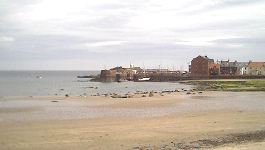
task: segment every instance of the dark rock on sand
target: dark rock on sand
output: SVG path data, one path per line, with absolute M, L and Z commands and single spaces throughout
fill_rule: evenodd
M 196 141 L 184 142 L 176 143 L 178 142 L 171 141 L 170 143 L 161 145 L 156 149 L 179 149 L 183 150 L 200 149 L 213 149 L 216 147 L 228 144 L 240 144 L 250 142 L 260 142 L 265 140 L 265 130 L 260 130 L 262 131 L 257 131 L 245 133 L 238 133 L 234 134 L 226 135 L 222 137 L 214 137 L 210 139 L 201 139 Z M 152 147 L 148 146 L 143 146 L 148 149 L 153 149 Z M 136 147 L 133 149 L 137 149 L 139 150 L 142 148 L 140 147 Z
M 152 93 L 151 91 L 149 94 L 149 97 L 153 97 L 154 95 L 153 91 Z

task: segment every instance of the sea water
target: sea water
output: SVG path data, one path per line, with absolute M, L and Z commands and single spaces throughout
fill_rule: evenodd
M 90 75 L 96 75 L 100 73 L 100 71 L 0 71 L 0 96 L 46 96 L 63 95 L 68 94 L 73 96 L 86 95 L 91 96 L 89 95 L 112 93 L 123 93 L 141 91 L 160 91 L 164 90 L 189 89 L 191 88 L 191 86 L 178 83 L 179 82 L 123 82 L 119 83 L 115 82 L 106 83 L 100 82 L 91 82 L 90 79 L 84 78 L 77 78 L 77 76 Z

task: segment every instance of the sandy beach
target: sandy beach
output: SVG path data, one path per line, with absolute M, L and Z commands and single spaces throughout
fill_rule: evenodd
M 0 150 L 19 149 L 25 150 L 34 149 L 114 149 L 211 149 L 264 149 L 265 145 L 265 92 L 204 92 L 201 94 L 188 95 L 180 92 L 178 93 L 173 93 L 163 96 L 128 98 L 113 98 L 100 96 L 90 97 L 0 97 Z

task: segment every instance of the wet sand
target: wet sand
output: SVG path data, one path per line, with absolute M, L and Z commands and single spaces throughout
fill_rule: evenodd
M 187 95 L 184 93 L 174 93 L 163 96 L 146 97 L 140 98 L 117 99 L 102 97 L 71 97 L 67 98 L 63 97 L 0 97 L 0 149 L 70 149 L 160 149 L 253 149 L 263 149 L 265 145 L 265 136 L 264 132 L 265 128 L 265 92 L 203 92 L 203 94 Z

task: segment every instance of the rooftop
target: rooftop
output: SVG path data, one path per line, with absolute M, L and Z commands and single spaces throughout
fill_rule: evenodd
M 265 67 L 265 62 L 252 62 L 250 61 L 248 65 L 250 67 L 258 68 Z

